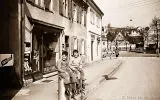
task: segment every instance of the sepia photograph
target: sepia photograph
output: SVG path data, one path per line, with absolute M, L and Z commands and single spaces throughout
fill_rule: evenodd
M 160 0 L 0 0 L 0 28 L 0 100 L 160 100 Z

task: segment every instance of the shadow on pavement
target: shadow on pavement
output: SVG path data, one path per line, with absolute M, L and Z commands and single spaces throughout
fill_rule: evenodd
M 115 80 L 119 78 L 113 77 L 108 77 L 108 75 L 104 75 L 102 76 L 106 79 L 104 80 Z
M 119 79 L 115 77 L 111 77 L 106 80 L 114 80 Z

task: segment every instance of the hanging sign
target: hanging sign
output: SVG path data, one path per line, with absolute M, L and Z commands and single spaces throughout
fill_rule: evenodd
M 14 62 L 14 59 L 13 54 L 0 54 L 0 67 L 11 66 L 13 66 Z

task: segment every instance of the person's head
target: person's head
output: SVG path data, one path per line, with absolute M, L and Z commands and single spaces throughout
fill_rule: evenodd
M 78 50 L 73 50 L 73 57 L 77 58 L 79 55 Z
M 68 59 L 68 52 L 67 51 L 63 51 L 62 54 L 62 60 L 64 61 Z

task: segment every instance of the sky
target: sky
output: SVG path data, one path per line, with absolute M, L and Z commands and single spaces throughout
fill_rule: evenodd
M 152 20 L 155 16 L 160 17 L 160 0 L 94 0 L 99 7 L 104 13 L 102 24 L 104 26 L 110 23 L 111 25 L 111 26 L 115 27 L 132 26 L 136 26 L 136 27 L 140 26 L 144 27 L 145 26 L 149 26 Z

